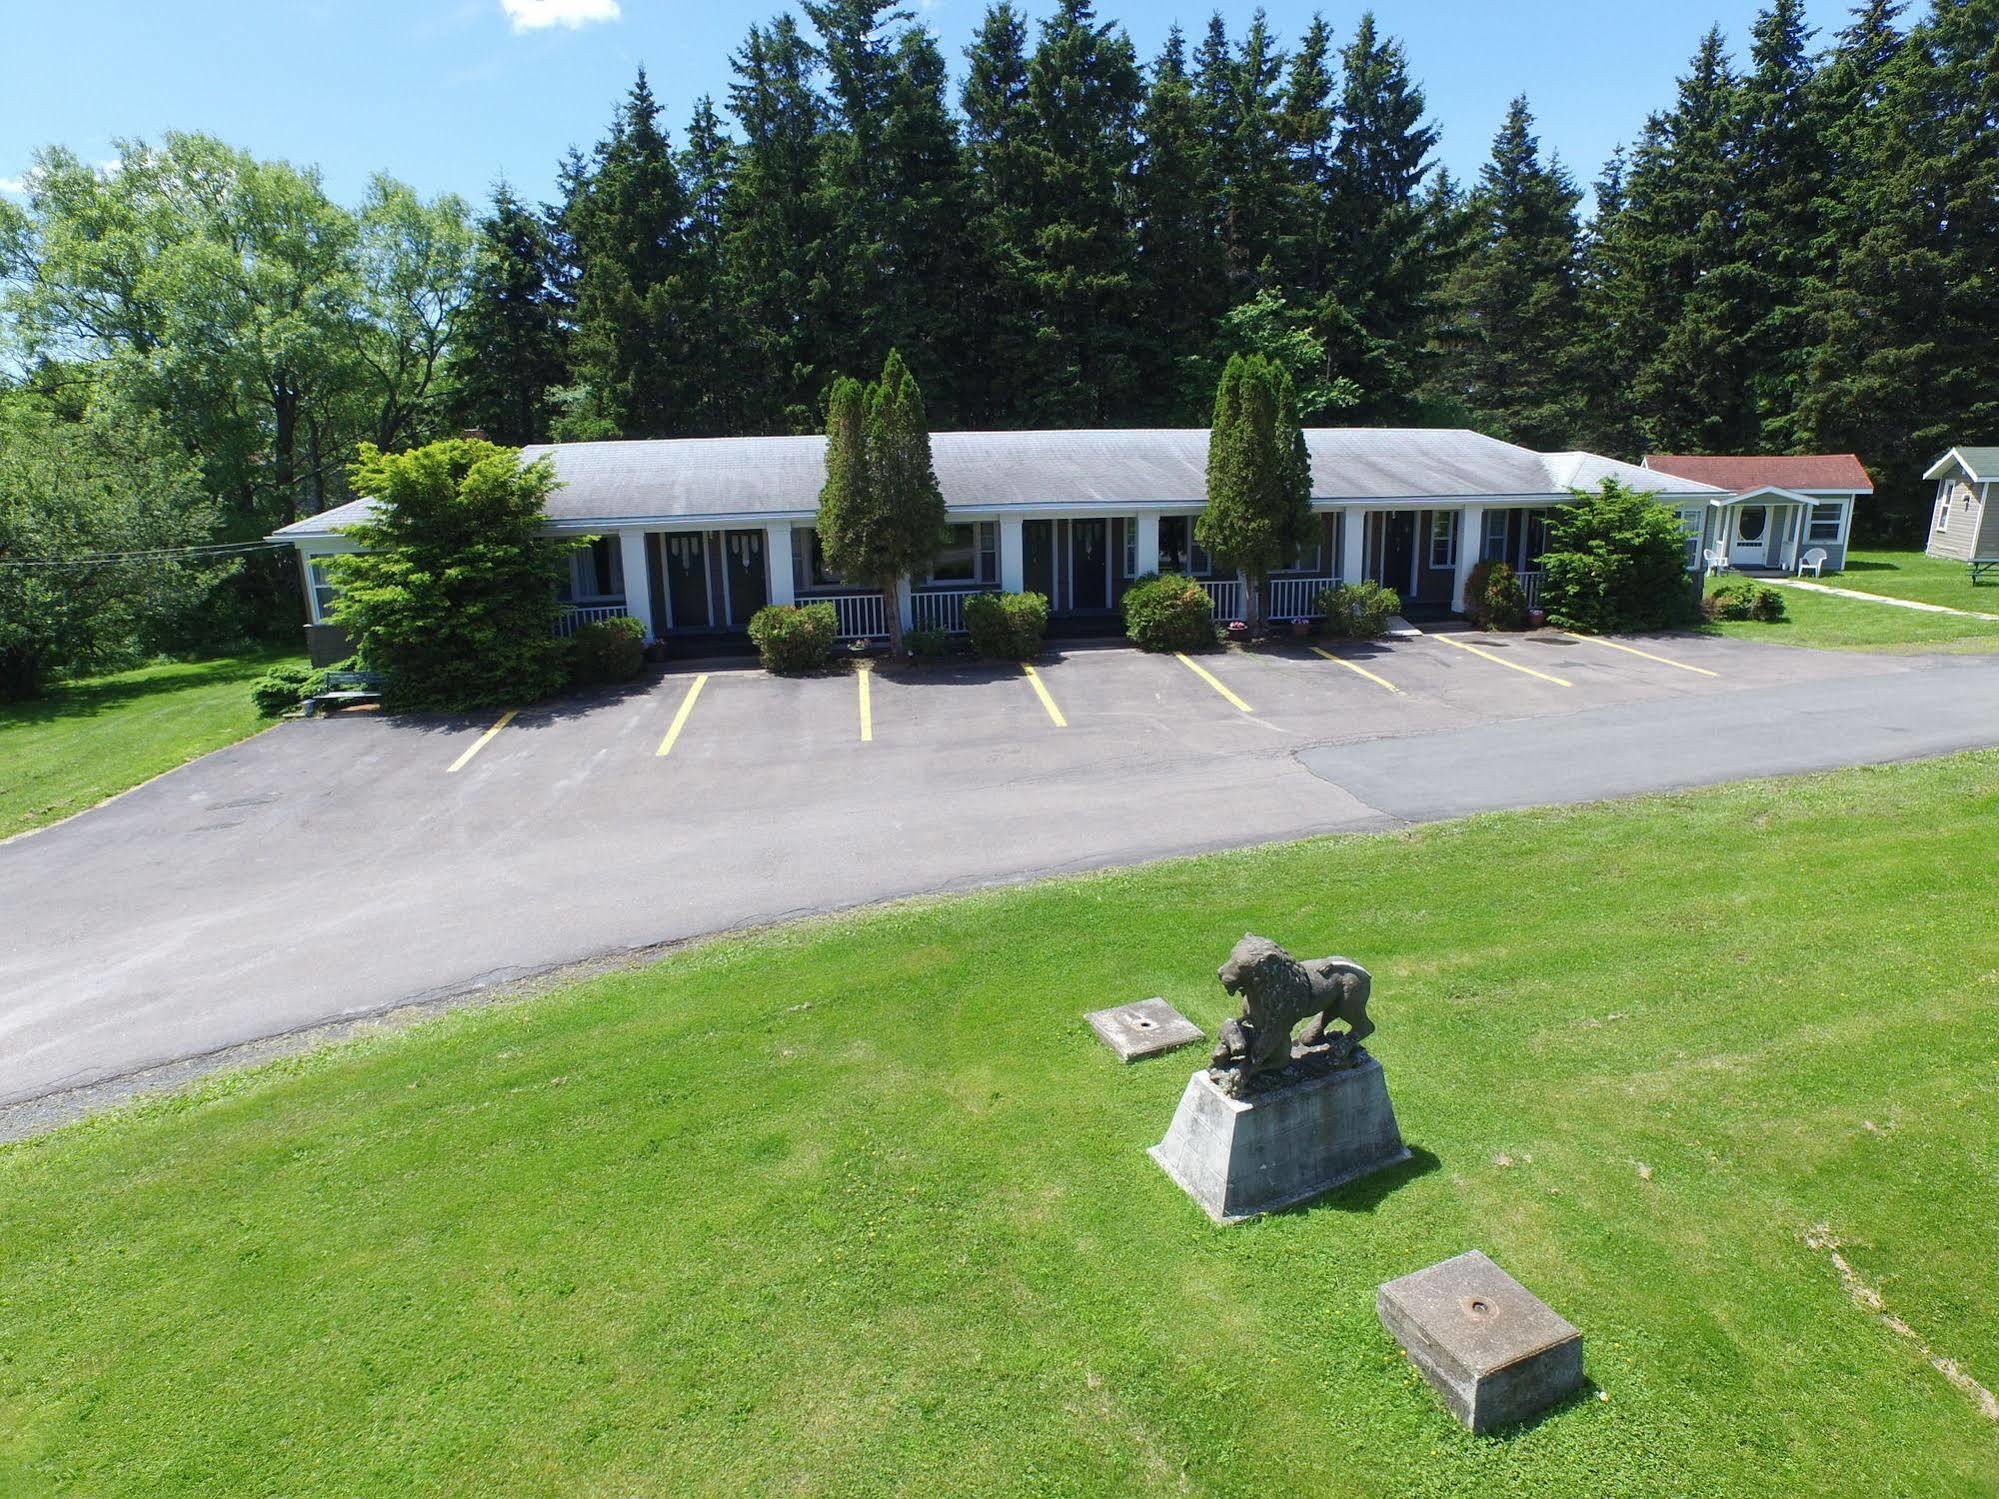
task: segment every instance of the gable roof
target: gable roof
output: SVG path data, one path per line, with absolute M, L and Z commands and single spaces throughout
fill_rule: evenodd
M 1943 477 L 1953 464 L 1961 468 L 1974 482 L 1999 481 L 1999 447 L 1953 447 L 1924 472 L 1923 478 L 1933 480 Z
M 792 436 L 607 441 L 533 446 L 523 450 L 524 460 L 549 456 L 561 481 L 546 507 L 552 522 L 573 525 L 690 521 L 762 523 L 787 517 L 810 519 L 824 481 L 824 436 Z M 1205 502 L 1208 431 L 1204 428 L 941 432 L 932 435 L 933 464 L 948 507 L 955 510 L 1199 506 Z M 1308 428 L 1313 497 L 1320 501 L 1555 501 L 1612 475 L 1647 493 L 1712 495 L 1712 488 L 1588 453 L 1545 455 L 1468 430 L 1442 429 Z M 326 535 L 367 515 L 364 499 L 286 527 L 275 536 L 291 540 Z
M 1647 469 L 1701 482 L 1737 492 L 1761 488 L 1777 488 L 1793 491 L 1828 491 L 1873 493 L 1872 480 L 1855 454 L 1854 453 L 1794 455 L 1700 455 L 1650 454 L 1642 461 Z

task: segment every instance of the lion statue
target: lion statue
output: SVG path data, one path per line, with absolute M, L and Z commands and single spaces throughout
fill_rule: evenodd
M 1210 1075 L 1226 1094 L 1240 1097 L 1259 1076 L 1286 1068 L 1293 1061 L 1292 1030 L 1301 1019 L 1310 1021 L 1297 1040 L 1302 1048 L 1320 1049 L 1335 1067 L 1356 1063 L 1359 1044 L 1375 1030 L 1366 1012 L 1372 982 L 1368 970 L 1344 957 L 1332 956 L 1301 963 L 1275 942 L 1245 933 L 1216 974 L 1225 991 L 1242 999 L 1242 1015 L 1223 1024 L 1211 1061 Z M 1345 1022 L 1346 1031 L 1328 1034 L 1327 1027 L 1334 1020 Z

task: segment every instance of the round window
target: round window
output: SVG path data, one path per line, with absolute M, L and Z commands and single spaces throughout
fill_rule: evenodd
M 1738 518 L 1737 535 L 1740 540 L 1746 542 L 1755 542 L 1761 539 L 1765 531 L 1767 520 L 1767 510 L 1759 505 L 1741 508 Z

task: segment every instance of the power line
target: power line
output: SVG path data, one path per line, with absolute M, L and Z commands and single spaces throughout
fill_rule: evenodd
M 30 558 L 12 559 L 0 556 L 0 568 L 74 568 L 169 560 L 185 560 L 193 562 L 224 560 L 263 551 L 288 548 L 291 543 L 260 541 L 237 543 L 216 543 L 177 548 L 160 548 L 120 552 L 93 553 L 64 558 Z

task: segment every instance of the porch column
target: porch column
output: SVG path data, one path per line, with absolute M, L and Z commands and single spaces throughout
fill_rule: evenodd
M 1002 518 L 999 522 L 998 538 L 999 548 L 998 564 L 1000 589 L 1009 593 L 1018 593 L 1024 590 L 1024 557 L 1023 522 L 1018 518 Z M 1154 539 L 1155 557 L 1157 536 L 1155 520 Z
M 621 530 L 618 534 L 624 587 L 625 613 L 640 620 L 644 628 L 644 638 L 649 642 L 657 639 L 654 608 L 646 559 L 645 532 L 641 530 Z
M 1142 512 L 1136 516 L 1135 557 L 1135 576 L 1141 576 L 1159 571 L 1159 515 L 1154 512 Z
M 1460 614 L 1466 611 L 1466 595 L 1469 575 L 1483 546 L 1484 506 L 1467 505 L 1460 511 L 1457 528 L 1452 609 Z
M 790 605 L 795 603 L 795 583 L 792 538 L 792 527 L 787 523 L 767 525 L 765 551 L 768 574 L 768 600 L 775 605 Z
M 1363 578 L 1365 566 L 1365 551 L 1366 513 L 1358 507 L 1349 507 L 1341 512 L 1340 555 L 1337 571 L 1342 584 L 1358 583 Z

